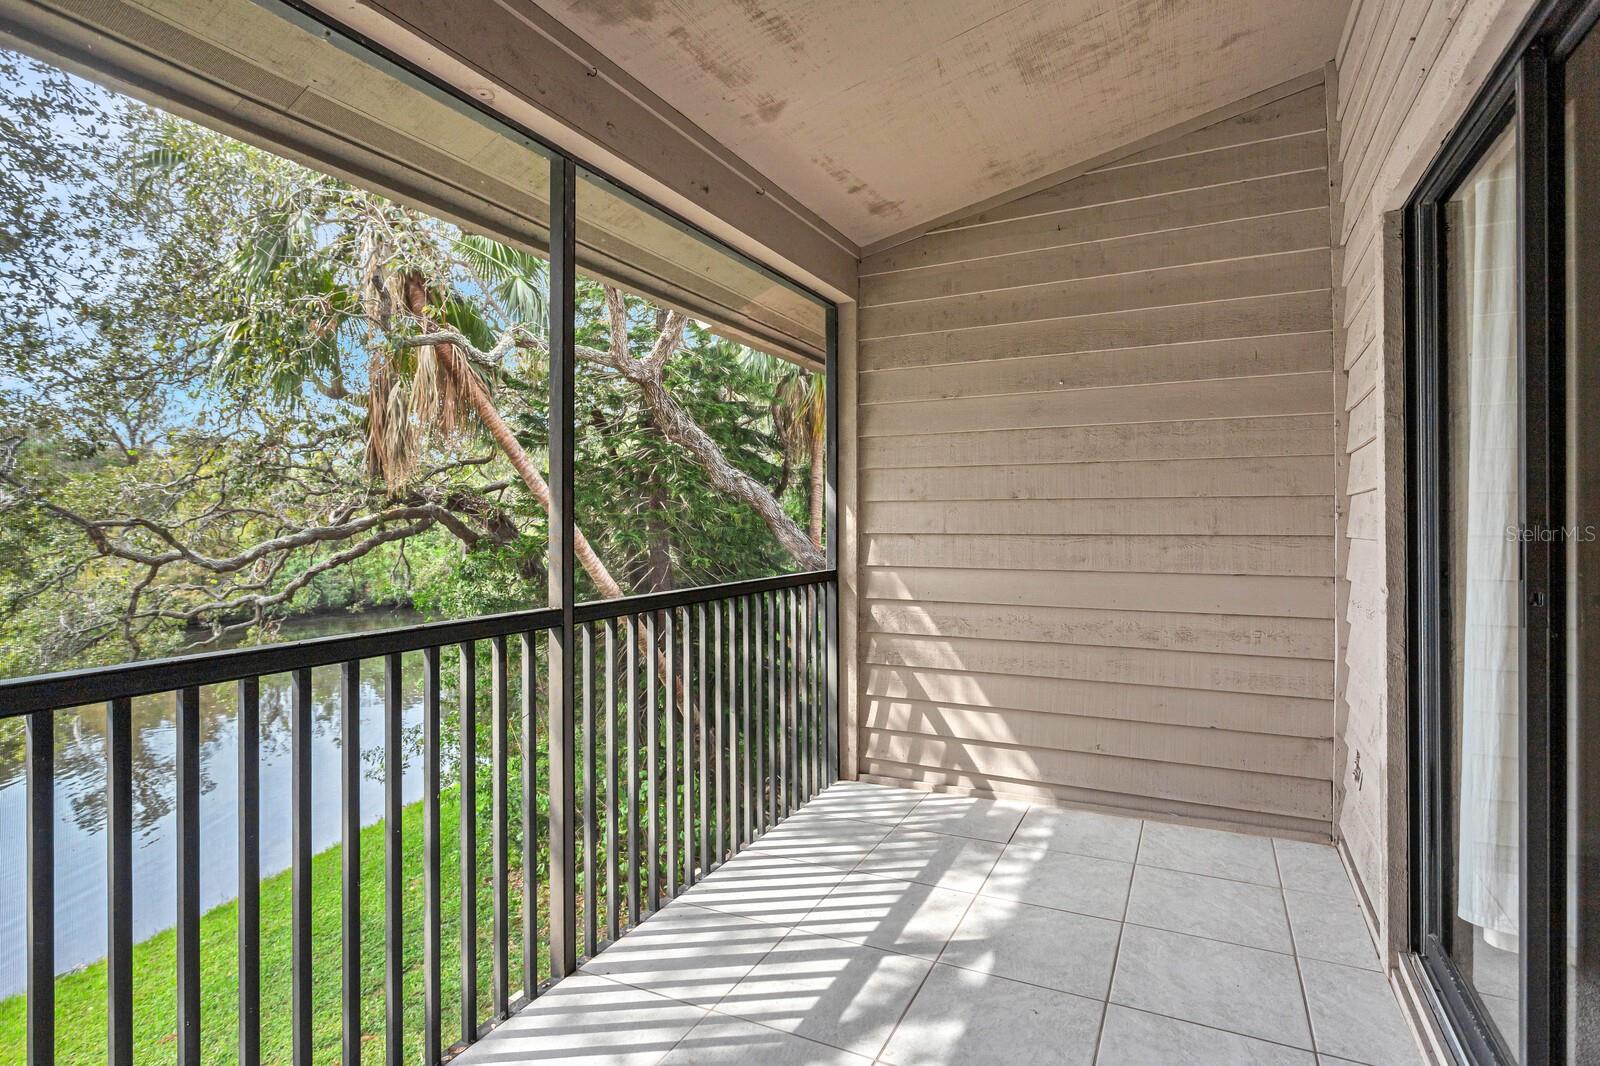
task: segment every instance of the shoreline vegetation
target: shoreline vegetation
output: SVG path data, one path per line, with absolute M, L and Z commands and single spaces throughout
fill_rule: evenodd
M 336 843 L 312 859 L 313 1061 L 338 1061 L 341 1042 L 341 846 Z M 261 1061 L 267 1065 L 291 1062 L 291 870 L 285 870 L 261 881 Z M 202 1057 L 205 1062 L 231 1062 L 237 1059 L 237 900 L 207 910 L 200 919 Z M 384 1049 L 384 921 L 383 820 L 361 830 L 361 946 L 363 1062 L 382 1062 Z M 134 945 L 135 1061 L 169 1061 L 175 1042 L 175 930 L 168 929 Z M 402 823 L 404 886 L 404 1011 L 408 1062 L 421 1060 L 423 1017 L 423 806 L 421 800 L 404 808 Z M 104 1063 L 106 1056 L 106 960 L 102 960 L 56 978 L 57 1063 L 68 1066 Z M 459 791 L 451 787 L 440 794 L 442 1040 L 447 1047 L 459 1034 L 460 972 L 460 852 L 448 844 L 459 839 Z M 478 1018 L 489 1016 L 492 948 L 488 909 L 492 893 L 487 814 L 480 809 L 477 866 Z M 26 995 L 0 1000 L 0 1062 L 22 1062 L 26 1056 Z M 521 986 L 521 861 L 512 861 L 511 982 L 513 991 Z M 541 923 L 539 972 L 548 973 L 547 941 Z

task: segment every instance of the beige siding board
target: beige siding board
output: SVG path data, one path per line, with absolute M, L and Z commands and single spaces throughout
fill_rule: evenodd
M 1218 768 L 1326 779 L 1331 761 L 1330 739 L 1276 736 L 1247 732 L 1027 711 L 1001 711 L 919 701 L 874 699 L 868 708 L 867 727 L 877 731 L 934 736 L 996 744 L 1182 762 Z
M 1348 481 L 1348 491 L 1352 493 L 1364 492 L 1378 487 L 1381 467 L 1378 442 L 1374 440 L 1352 451 L 1350 455 Z
M 868 404 L 1055 391 L 1062 389 L 1185 381 L 1326 370 L 1331 361 L 1332 333 L 1311 332 L 1181 343 L 1103 351 L 874 371 L 861 375 L 861 400 Z
M 1375 242 L 1369 241 L 1359 245 L 1346 242 L 1341 248 L 1341 260 L 1334 278 L 1345 294 L 1347 312 L 1344 320 L 1347 324 L 1352 320 L 1350 312 L 1368 302 L 1377 289 L 1373 279 L 1374 269 Z
M 1323 87 L 1317 86 L 1291 94 L 1260 108 L 1123 157 L 1098 169 L 1104 171 L 1211 149 L 1255 143 L 1291 135 L 1320 132 L 1326 126 Z
M 1367 210 L 1378 174 L 1387 158 L 1436 58 L 1446 36 L 1458 21 L 1464 0 L 1414 0 L 1403 5 L 1411 20 L 1410 26 L 1399 29 L 1385 47 L 1392 60 L 1379 77 L 1386 76 L 1388 84 L 1383 86 L 1383 106 L 1373 115 L 1365 116 L 1350 155 L 1359 162 L 1353 169 L 1345 203 L 1358 214 L 1372 219 L 1376 213 Z
M 1326 168 L 1326 139 L 1321 129 L 1277 140 L 1198 152 L 1134 166 L 1094 172 L 1012 202 L 979 213 L 945 228 L 954 230 L 1182 190 L 1229 183 L 1270 175 Z
M 1348 375 L 1346 403 L 1352 405 L 1359 403 L 1374 391 L 1377 383 L 1378 361 L 1380 354 L 1379 345 L 1372 344 L 1367 346 L 1349 368 Z
M 1218 419 L 1033 429 L 921 434 L 861 440 L 862 468 L 910 468 L 969 465 L 1014 465 L 1033 462 L 1042 463 L 1286 455 L 1333 455 L 1333 428 L 1324 414 L 1233 419 Z
M 1085 243 L 1232 220 L 1240 220 L 1316 208 L 1326 209 L 1327 191 L 1322 171 L 1309 170 L 1122 201 L 1059 213 L 1044 220 L 1029 218 L 972 229 L 937 232 L 866 259 L 862 265 L 863 287 L 881 275 L 895 272 L 941 269 L 963 262 L 981 270 L 988 266 L 975 261 Z
M 944 468 L 923 468 L 907 471 L 881 469 L 862 472 L 862 498 L 867 501 L 1052 500 L 1130 498 L 1326 496 L 1332 493 L 1332 469 L 1323 457 L 1282 457 L 1276 458 L 1169 460 L 1134 462 Z
M 1214 222 L 1002 256 L 983 261 L 980 266 L 967 262 L 929 269 L 869 276 L 862 279 L 862 299 L 875 306 L 907 301 L 948 298 L 971 293 L 1000 291 L 1016 287 L 1057 283 L 1065 280 L 1126 274 L 1136 271 L 1286 252 L 1329 246 L 1326 207 L 1322 206 L 1247 219 Z
M 1327 578 L 1265 576 L 1246 578 L 1224 575 L 1177 575 L 1130 573 L 1043 572 L 1035 574 L 1000 570 L 958 570 L 949 568 L 871 567 L 863 575 L 862 594 L 867 599 L 927 602 L 1078 607 L 1117 610 L 1143 610 L 1157 603 L 1167 612 L 1330 619 L 1332 580 Z
M 1171 535 L 1326 535 L 1332 530 L 1332 499 L 1314 497 L 1240 498 L 1228 499 L 1076 500 L 1065 506 L 1055 501 L 964 501 L 952 503 L 912 501 L 882 501 L 863 507 L 863 531 L 869 533 L 1070 534 Z
M 1012 709 L 1277 735 L 1324 739 L 1333 736 L 1332 702 L 1324 700 L 1014 675 L 992 675 L 869 665 L 864 668 L 864 694 L 868 700 L 908 700 L 1005 711 Z
M 1332 413 L 1332 371 L 1310 373 L 1252 376 L 1228 379 L 1068 390 L 1056 393 L 955 399 L 871 406 L 861 410 L 860 434 L 865 437 L 924 433 L 932 426 L 940 426 L 950 432 L 1220 418 Z
M 1374 340 L 1376 334 L 1377 314 L 1376 302 L 1368 292 L 1347 322 L 1345 331 L 1347 350 L 1359 352 Z
M 906 567 L 988 568 L 1030 571 L 1115 571 L 1251 575 L 1332 576 L 1333 540 L 1331 536 L 1130 536 L 1018 535 L 867 534 L 863 538 L 863 562 L 872 566 Z
M 1000 325 L 982 329 L 896 337 L 861 342 L 862 369 L 873 370 L 1058 354 L 1272 334 L 1317 332 L 1330 329 L 1329 291 L 1322 289 L 1299 293 L 1277 293 L 1167 307 L 1156 307 Z
M 1332 699 L 1332 666 L 1331 661 L 1171 650 L 1038 643 L 963 637 L 934 637 L 873 633 L 868 636 L 864 659 L 872 664 L 953 671 L 958 670 L 1118 682 L 1137 682 L 1156 686 Z
M 951 741 L 940 738 L 868 731 L 865 747 L 867 758 L 907 764 L 966 769 L 979 774 L 1017 780 L 1062 783 L 1103 791 L 1133 793 L 1164 799 L 1180 799 L 1218 807 L 1285 814 L 1308 818 L 1328 818 L 1331 813 L 1331 786 L 1329 782 L 1265 773 L 1246 773 L 1170 762 Z
M 1371 41 L 1377 30 L 1377 26 L 1384 4 L 1379 0 L 1353 3 L 1347 23 L 1347 30 L 1337 58 L 1341 77 L 1341 91 L 1337 94 L 1334 106 L 1336 114 L 1341 121 L 1352 102 L 1352 89 L 1358 78 L 1363 60 L 1370 61 Z
M 1332 661 L 1333 653 L 1332 633 L 1323 620 L 1240 616 L 971 604 L 907 603 L 892 601 L 869 602 L 862 621 L 869 632 L 891 635 L 990 639 L 1050 645 L 1065 644 L 1299 658 Z
M 1400 44 L 1402 30 L 1428 3 L 1407 3 L 1402 0 L 1390 0 L 1384 6 L 1371 46 L 1364 55 L 1353 88 L 1352 106 L 1340 118 L 1347 137 L 1346 158 L 1360 160 L 1365 153 L 1365 147 L 1372 134 L 1371 114 L 1387 101 L 1393 82 L 1395 66 L 1407 49 Z
M 1377 433 L 1377 414 L 1378 398 L 1374 392 L 1358 403 L 1348 414 L 1346 450 L 1352 452 L 1374 440 Z
M 1347 230 L 1340 245 L 1345 251 L 1345 258 L 1342 265 L 1343 281 L 1347 288 L 1352 284 L 1360 285 L 1366 276 L 1367 265 L 1376 253 L 1375 247 L 1378 235 L 1378 226 L 1370 217 L 1363 215 L 1351 220 L 1345 220 Z
M 1330 262 L 1324 246 L 1309 249 L 1060 281 L 943 298 L 864 307 L 860 317 L 862 344 L 889 338 L 955 332 L 1124 311 L 1224 301 L 1271 294 L 1326 290 L 1331 286 Z
M 1350 496 L 1348 503 L 1350 517 L 1348 525 L 1348 536 L 1352 539 L 1377 540 L 1383 526 L 1381 497 L 1375 492 L 1366 492 Z

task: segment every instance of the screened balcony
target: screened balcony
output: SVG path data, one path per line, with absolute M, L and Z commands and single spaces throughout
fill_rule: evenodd
M 1517 353 L 1590 338 L 1540 301 L 1589 284 L 1581 212 L 1595 71 L 1576 45 L 1596 5 L 1528 0 L 1147 3 L 1131 0 L 732 3 L 717 0 L 0 0 L 0 843 L 0 1062 L 569 1063 L 1199 1064 L 1581 1063 L 1589 933 L 1593 742 L 1577 652 L 1540 658 L 1527 626 L 1580 647 L 1583 547 L 1561 556 L 1515 508 L 1557 494 L 1536 460 L 1566 426 L 1568 512 L 1584 515 L 1583 359 L 1516 389 Z

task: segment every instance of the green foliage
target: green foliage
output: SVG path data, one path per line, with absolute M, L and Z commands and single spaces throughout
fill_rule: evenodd
M 548 264 L 532 250 L 494 239 L 1 51 L 0 128 L 6 131 L 0 274 L 15 282 L 3 310 L 15 332 L 37 342 L 0 348 L 0 677 L 274 637 L 281 622 L 302 614 L 405 605 L 437 618 L 538 607 L 546 599 L 548 523 L 543 504 L 472 406 L 470 391 L 421 332 L 456 330 L 479 354 L 469 370 L 535 469 L 545 469 L 548 438 Z M 785 571 L 793 562 L 753 509 L 716 491 L 698 459 L 657 430 L 637 384 L 601 364 L 582 362 L 577 387 L 577 521 L 626 592 L 688 586 Z M 664 371 L 664 386 L 732 463 L 766 486 L 801 525 L 810 512 L 804 449 L 795 447 L 793 390 L 814 377 L 731 343 L 692 321 Z M 582 280 L 575 323 L 580 343 L 604 350 L 612 341 L 603 284 Z M 666 312 L 638 296 L 627 295 L 628 349 L 640 358 L 659 337 Z M 589 575 L 579 573 L 581 595 L 600 594 Z

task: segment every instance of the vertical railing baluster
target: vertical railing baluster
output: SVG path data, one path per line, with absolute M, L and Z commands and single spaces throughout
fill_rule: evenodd
M 784 713 L 785 761 L 784 803 L 786 813 L 792 812 L 796 804 L 797 782 L 800 775 L 795 683 L 795 660 L 794 589 L 785 589 L 780 592 L 781 612 L 780 648 L 781 654 L 781 679 Z
M 647 893 L 651 912 L 660 908 L 662 902 L 660 880 L 661 852 L 660 848 L 658 779 L 659 743 L 656 656 L 657 658 L 656 612 L 647 612 L 645 616 L 646 646 L 644 669 L 646 690 L 647 799 Z
M 775 825 L 784 815 L 784 799 L 783 790 L 787 775 L 787 752 L 782 675 L 783 652 L 782 643 L 782 605 L 781 592 L 775 591 L 769 596 L 768 631 L 770 696 L 769 701 L 771 740 L 770 820 Z
M 814 769 L 813 796 L 825 788 L 824 773 L 825 765 L 822 690 L 823 659 L 819 624 L 822 595 L 822 586 L 809 586 L 808 594 L 809 619 L 807 633 L 811 651 L 810 656 L 811 670 L 809 687 L 814 738 L 813 751 L 813 765 Z
M 782 819 L 789 816 L 790 801 L 794 795 L 794 708 L 789 704 L 793 695 L 789 674 L 789 589 L 779 589 L 773 595 L 774 607 L 778 613 L 778 658 L 773 659 L 773 667 L 778 673 L 778 725 L 779 767 L 778 815 Z
M 28 971 L 26 1013 L 28 1066 L 49 1066 L 54 1063 L 55 1044 L 54 825 L 54 746 L 52 710 L 31 713 L 26 720 L 28 928 Z
M 596 920 L 597 894 L 595 890 L 596 804 L 595 760 L 595 713 L 593 695 L 593 653 L 592 624 L 581 625 L 579 633 L 579 653 L 581 677 L 581 716 L 582 744 L 581 767 L 583 782 L 582 817 L 583 939 L 585 956 L 592 957 L 596 954 Z
M 806 744 L 811 735 L 805 730 L 805 627 L 802 623 L 802 612 L 805 601 L 805 589 L 790 589 L 785 593 L 789 599 L 789 716 L 794 724 L 794 771 L 794 783 L 789 788 L 789 806 L 792 811 L 806 800 L 806 779 L 811 772 L 810 759 L 806 753 Z
M 523 760 L 522 824 L 523 830 L 523 899 L 522 903 L 523 939 L 523 995 L 528 1000 L 534 999 L 539 983 L 537 968 L 538 948 L 537 899 L 538 892 L 537 861 L 539 834 L 537 798 L 538 781 L 537 764 L 537 664 L 535 635 L 525 632 L 521 637 L 521 652 L 523 708 L 522 730 Z
M 791 714 L 793 722 L 795 761 L 794 785 L 791 790 L 793 807 L 801 806 L 807 797 L 808 789 L 809 759 L 807 750 L 809 733 L 806 728 L 804 688 L 803 588 L 789 589 L 791 627 L 790 632 L 790 662 Z
M 729 596 L 722 608 L 728 616 L 728 858 L 733 858 L 744 845 L 744 780 L 741 770 L 744 766 L 744 733 L 739 726 L 739 600 Z
M 440 694 L 440 648 L 430 647 L 424 650 L 423 707 L 424 915 L 423 929 L 424 945 L 424 1066 L 437 1066 L 442 1055 L 442 994 L 441 835 L 439 794 L 441 781 Z
M 460 949 L 460 1040 L 469 1044 L 475 1041 L 477 1029 L 477 1001 L 476 814 L 476 654 L 473 641 L 459 644 L 459 703 L 460 727 L 459 756 L 460 804 L 459 811 Z
M 813 756 L 816 751 L 816 734 L 811 728 L 811 636 L 805 624 L 811 622 L 811 612 L 808 608 L 811 586 L 795 589 L 795 712 L 799 724 L 796 732 L 800 738 L 800 803 L 811 798 L 811 780 L 816 761 Z
M 497 635 L 491 639 L 492 699 L 492 804 L 493 966 L 492 985 L 493 1013 L 498 1020 L 509 1016 L 509 945 L 510 941 L 508 811 L 509 736 L 508 650 L 505 635 Z
M 259 741 L 260 735 L 259 678 L 251 677 L 238 681 L 237 763 L 238 801 L 238 902 L 237 906 L 238 1032 L 238 1062 L 243 1066 L 260 1062 L 260 836 Z M 131 1063 L 131 968 L 128 975 L 128 1027 L 130 1034 L 129 1059 Z M 131 914 L 130 910 L 129 951 L 131 957 Z M 131 875 L 128 887 L 131 896 Z
M 694 828 L 686 840 L 688 883 L 692 885 L 697 880 L 698 872 L 708 867 L 707 814 L 707 732 L 705 673 L 706 661 L 704 615 L 700 605 L 684 609 L 685 629 L 685 667 L 688 672 L 690 654 L 689 633 L 693 632 L 695 649 L 694 686 L 691 690 L 686 680 L 686 738 L 689 725 L 693 725 L 693 771 L 690 777 L 694 785 L 694 797 L 686 793 L 686 824 Z M 692 711 L 687 703 L 691 698 L 694 702 Z M 691 757 L 686 752 L 686 765 Z
M 810 797 L 811 755 L 811 735 L 808 716 L 809 706 L 806 685 L 808 648 L 805 636 L 805 588 L 791 589 L 791 615 L 793 622 L 791 634 L 792 656 L 792 704 L 794 712 L 797 763 L 796 782 L 794 791 L 796 807 L 802 804 Z
M 626 698 L 627 790 L 626 800 L 627 820 L 626 828 L 628 885 L 627 890 L 628 922 L 630 926 L 638 923 L 640 919 L 639 849 L 638 838 L 640 829 L 638 803 L 638 733 L 637 724 L 639 709 L 637 682 L 637 645 L 639 634 L 635 618 L 628 618 L 626 624 L 625 671 Z
M 830 786 L 838 777 L 838 759 L 842 722 L 839 715 L 837 621 L 837 578 L 826 583 L 823 625 L 825 653 L 824 674 L 824 720 L 825 780 Z
M 719 864 L 727 858 L 725 830 L 727 825 L 726 811 L 727 787 L 726 763 L 732 748 L 732 732 L 726 728 L 724 720 L 723 617 L 724 602 L 718 601 L 712 604 L 712 643 L 713 655 L 712 682 L 714 690 L 714 706 L 715 740 L 712 753 L 715 760 L 715 817 L 713 851 L 713 861 Z
M 126 697 L 111 700 L 107 706 L 106 826 L 107 864 L 107 1060 L 113 1066 L 131 1066 L 133 1055 L 133 1005 L 132 980 L 133 929 L 132 916 L 132 744 L 131 701 Z
M 292 1066 L 311 1066 L 313 1025 L 312 1014 L 312 848 L 312 677 L 310 668 L 299 668 L 291 674 L 291 761 L 292 765 L 291 832 L 292 836 L 291 889 L 291 992 Z
M 789 624 L 789 668 L 786 673 L 789 684 L 789 729 L 790 767 L 794 768 L 789 785 L 789 810 L 794 810 L 805 796 L 805 718 L 800 710 L 800 641 L 800 590 L 787 588 L 783 598 L 787 600 Z
M 679 693 L 681 777 L 681 794 L 680 798 L 682 877 L 679 886 L 686 887 L 693 883 L 696 861 L 694 799 L 695 779 L 694 761 L 695 751 L 693 673 L 691 642 L 692 632 L 692 612 L 686 607 L 673 613 L 679 618 L 681 652 L 679 662 Z
M 771 749 L 771 819 L 774 825 L 783 818 L 783 783 L 785 779 L 785 734 L 783 709 L 781 624 L 782 618 L 781 592 L 774 591 L 769 597 L 768 625 Z
M 384 777 L 385 1013 L 385 1061 L 388 1066 L 401 1066 L 404 1060 L 403 931 L 403 861 L 402 662 L 401 653 L 391 651 L 384 659 L 384 707 L 383 755 Z
M 617 827 L 617 735 L 616 724 L 618 709 L 615 673 L 616 620 L 607 620 L 604 624 L 604 703 L 605 786 L 606 920 L 607 939 L 614 941 L 619 937 Z
M 801 780 L 801 802 L 808 800 L 815 794 L 815 733 L 813 719 L 810 681 L 812 656 L 810 623 L 812 618 L 810 607 L 811 585 L 796 590 L 796 613 L 799 638 L 799 668 L 797 672 L 797 683 L 800 695 L 799 716 L 802 723 L 803 760 L 804 770 Z
M 751 623 L 752 598 L 747 595 L 740 598 L 738 605 L 740 633 L 740 660 L 742 673 L 740 690 L 739 709 L 741 720 L 741 833 L 743 841 L 747 846 L 754 838 L 758 824 L 757 804 L 759 797 L 753 772 L 756 738 L 753 722 L 754 708 L 757 698 L 752 682 L 752 665 L 753 653 Z
M 769 789 L 771 776 L 769 679 L 767 668 L 770 640 L 767 628 L 768 610 L 768 596 L 762 592 L 753 598 L 754 620 L 751 646 L 755 669 L 755 690 L 756 704 L 755 741 L 757 745 L 758 764 L 755 782 L 757 809 L 757 833 L 765 832 L 771 826 Z
M 711 779 L 710 773 L 709 746 L 712 731 L 712 722 L 708 713 L 708 636 L 704 604 L 700 602 L 693 607 L 696 638 L 697 699 L 698 715 L 696 724 L 697 752 L 696 766 L 698 827 L 696 837 L 698 848 L 698 865 L 701 875 L 710 868 L 711 861 L 710 817 Z
M 201 1059 L 201 986 L 199 929 L 200 913 L 199 882 L 200 860 L 200 692 L 192 686 L 180 690 L 177 699 L 177 748 L 176 767 L 177 902 L 176 951 L 177 977 L 177 1059 L 180 1066 L 199 1066 Z
M 663 629 L 666 663 L 664 685 L 664 716 L 666 731 L 666 788 L 665 804 L 667 857 L 666 862 L 665 893 L 668 900 L 676 897 L 678 886 L 678 856 L 679 764 L 677 716 L 677 682 L 675 627 L 675 611 L 663 611 Z
M 340 679 L 340 709 L 341 895 L 341 988 L 342 1061 L 346 1064 L 359 1064 L 362 1052 L 361 909 L 361 859 L 360 855 L 362 754 L 360 734 L 361 698 L 360 660 L 342 663 Z

